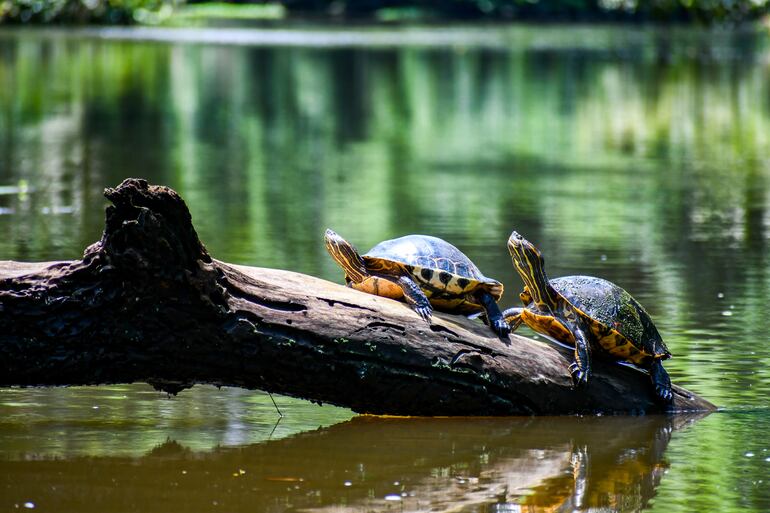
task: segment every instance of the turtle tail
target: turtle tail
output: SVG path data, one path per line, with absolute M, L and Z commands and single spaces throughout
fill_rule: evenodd
M 326 248 L 329 253 L 332 257 L 344 270 L 348 278 L 355 283 L 362 283 L 369 275 L 365 263 L 359 253 L 354 246 L 330 229 L 327 229 L 324 236 Z

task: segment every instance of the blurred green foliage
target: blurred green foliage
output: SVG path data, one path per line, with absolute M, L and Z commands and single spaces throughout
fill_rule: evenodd
M 246 18 L 251 8 L 258 5 L 272 7 L 291 15 L 305 15 L 377 19 L 383 21 L 399 21 L 437 19 L 463 19 L 575 21 L 589 20 L 624 21 L 664 21 L 710 23 L 737 23 L 758 19 L 768 13 L 770 0 L 549 0 L 445 0 L 440 2 L 424 0 L 281 0 L 245 2 L 236 0 L 230 4 L 246 6 Z M 122 24 L 135 22 L 146 23 L 166 19 L 177 2 L 171 0 L 0 0 L 0 22 L 13 23 L 57 23 L 61 22 Z M 191 5 L 208 3 L 191 0 Z
M 27 183 L 30 193 L 0 196 L 0 258 L 31 261 L 76 258 L 102 234 L 105 202 L 101 190 L 133 175 L 175 187 L 191 209 L 195 226 L 211 254 L 226 261 L 290 269 L 341 282 L 341 272 L 319 241 L 325 227 L 333 227 L 364 250 L 384 239 L 407 233 L 432 233 L 457 243 L 486 273 L 506 284 L 505 306 L 514 305 L 522 285 L 511 266 L 503 240 L 516 227 L 542 247 L 550 275 L 592 274 L 620 283 L 647 307 L 676 357 L 666 364 L 675 381 L 734 411 L 720 413 L 675 434 L 665 456 L 671 461 L 651 507 L 654 513 L 705 511 L 767 513 L 770 495 L 767 483 L 770 380 L 770 344 L 766 343 L 770 269 L 770 40 L 764 32 L 628 27 L 481 27 L 454 28 L 455 44 L 382 48 L 207 45 L 113 41 L 40 31 L 0 38 L 0 185 Z M 149 451 L 168 437 L 192 449 L 252 443 L 331 423 L 347 413 L 276 399 L 286 416 L 271 436 L 275 415 L 270 398 L 232 390 L 193 389 L 170 401 L 138 386 L 121 389 L 52 389 L 5 391 L 0 406 L 0 430 L 5 450 L 29 453 L 27 464 L 0 463 L 0 479 L 13 480 L 1 498 L 26 485 L 30 497 L 53 504 L 61 494 L 46 477 L 71 479 L 72 498 L 101 497 L 91 509 L 60 506 L 63 511 L 128 511 L 107 500 L 140 500 L 109 481 L 88 484 L 70 476 L 116 476 L 87 457 L 57 467 L 41 463 L 36 454 L 69 452 L 104 457 Z M 201 464 L 198 483 L 221 475 L 248 486 L 232 489 L 246 498 L 228 511 L 261 511 L 268 495 L 252 492 L 256 468 L 241 466 L 242 455 L 215 451 L 212 457 L 226 464 Z M 155 501 L 141 511 L 196 510 L 162 496 L 157 471 L 166 460 L 159 456 L 140 461 L 128 457 L 116 463 L 154 477 L 143 496 Z M 429 476 L 457 476 L 486 464 L 491 454 L 488 441 L 479 445 L 478 463 L 465 463 L 454 474 L 441 455 Z M 366 471 L 371 479 L 390 467 L 412 473 L 416 459 L 392 454 Z M 641 510 L 630 485 L 617 490 L 625 511 Z M 196 488 L 181 480 L 179 488 L 204 504 L 197 493 L 221 496 L 222 489 Z M 282 451 L 264 464 L 295 476 Z M 477 45 L 478 32 L 493 33 L 500 46 Z M 333 496 L 348 500 L 339 471 Z M 196 458 L 180 453 L 176 476 Z M 612 466 L 627 460 L 628 452 L 606 468 L 611 476 L 623 476 Z M 569 448 L 572 432 L 555 440 Z M 249 471 L 243 478 L 230 475 L 240 467 Z
M 433 15 L 440 18 L 472 17 L 498 19 L 579 20 L 685 21 L 714 22 L 738 22 L 757 18 L 767 13 L 770 1 L 765 0 L 546 0 L 451 0 L 438 2 L 426 0 L 284 0 L 284 4 L 291 10 L 325 11 L 356 16 L 380 15 L 385 13 L 391 18 L 396 18 L 399 11 L 406 17 L 413 17 L 416 9 L 426 16 Z
M 162 0 L 0 0 L 0 23 L 24 24 L 33 23 L 89 23 L 126 24 L 145 21 L 151 13 L 157 13 L 166 3 Z

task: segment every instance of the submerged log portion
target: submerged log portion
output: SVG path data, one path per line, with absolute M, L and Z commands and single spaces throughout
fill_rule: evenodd
M 46 263 L 0 262 L 0 386 L 57 386 L 147 382 L 172 394 L 199 383 L 257 389 L 348 407 L 358 412 L 400 415 L 485 415 L 661 412 L 652 395 L 647 374 L 609 362 L 596 361 L 591 383 L 583 390 L 574 390 L 567 367 L 572 358 L 569 350 L 514 335 L 502 342 L 485 326 L 458 316 L 436 314 L 429 326 L 406 305 L 294 272 L 234 265 L 212 259 L 198 238 L 185 202 L 171 189 L 130 178 L 104 194 L 114 204 L 106 209 L 106 226 L 101 240 L 87 248 L 81 261 Z M 714 405 L 676 386 L 672 411 L 711 411 Z

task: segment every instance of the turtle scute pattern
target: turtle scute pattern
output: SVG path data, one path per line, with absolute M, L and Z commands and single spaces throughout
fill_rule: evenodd
M 571 303 L 592 319 L 591 330 L 604 348 L 619 357 L 633 361 L 645 360 L 647 356 L 664 356 L 669 354 L 667 349 L 660 335 L 646 311 L 628 292 L 608 281 L 598 278 L 586 276 L 570 276 L 551 280 L 551 285 Z
M 364 255 L 364 259 L 371 268 L 389 267 L 391 261 L 403 264 L 410 273 L 421 282 L 440 289 L 449 289 L 457 293 L 468 290 L 476 282 L 496 282 L 485 277 L 475 265 L 457 248 L 444 240 L 429 236 L 412 235 L 386 241 L 377 245 Z
M 434 257 L 420 256 L 414 259 L 413 266 L 417 267 L 421 267 L 425 269 L 434 269 L 461 276 L 473 278 L 478 280 L 480 276 L 479 270 L 469 262 L 455 261 L 442 257 Z

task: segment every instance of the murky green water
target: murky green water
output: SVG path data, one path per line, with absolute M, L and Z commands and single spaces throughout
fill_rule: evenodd
M 513 304 L 521 285 L 506 254 L 505 239 L 514 227 L 542 248 L 550 275 L 592 273 L 622 284 L 648 308 L 675 357 L 666 365 L 674 379 L 728 410 L 697 421 L 689 418 L 399 419 L 354 418 L 350 411 L 276 397 L 285 416 L 280 422 L 268 395 L 200 386 L 171 400 L 143 385 L 49 390 L 0 390 L 0 510 L 33 508 L 40 511 L 480 511 L 757 511 L 770 510 L 770 352 L 766 316 L 770 285 L 770 43 L 762 32 L 708 33 L 627 28 L 551 27 L 430 31 L 426 37 L 380 34 L 376 50 L 338 37 L 325 47 L 302 47 L 299 32 L 277 47 L 249 37 L 230 45 L 103 40 L 84 35 L 0 31 L 0 259 L 39 260 L 75 258 L 101 234 L 105 202 L 100 191 L 132 175 L 175 187 L 188 202 L 199 234 L 215 257 L 239 263 L 286 268 L 340 281 L 341 273 L 322 248 L 322 232 L 330 226 L 364 250 L 385 238 L 416 232 L 442 236 L 462 248 L 486 273 L 506 283 L 505 306 Z

